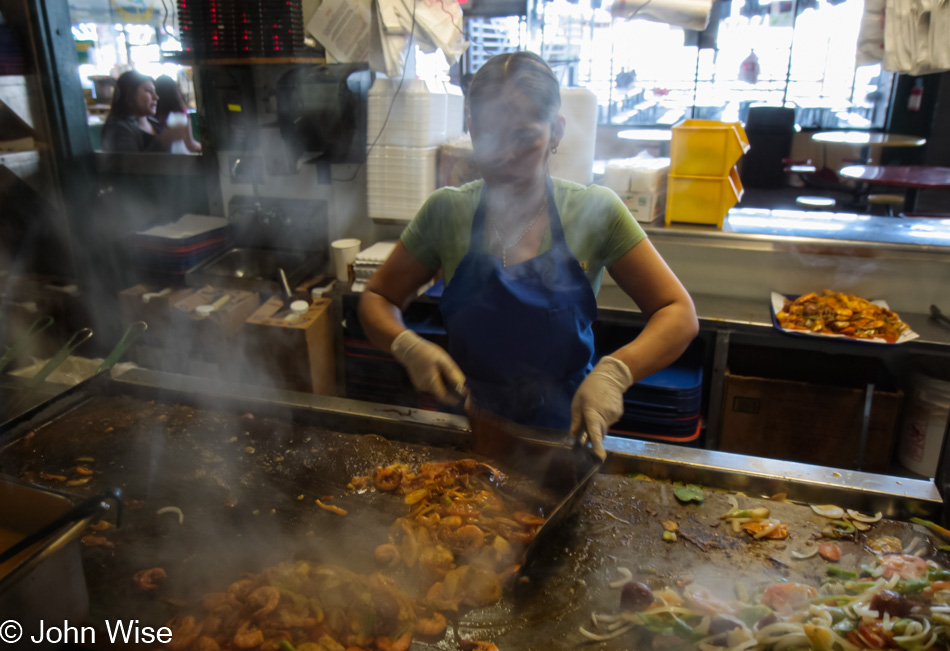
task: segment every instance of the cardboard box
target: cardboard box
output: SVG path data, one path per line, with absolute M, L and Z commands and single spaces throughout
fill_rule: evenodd
M 628 209 L 637 221 L 643 223 L 648 223 L 661 218 L 665 215 L 666 199 L 666 193 L 665 188 L 660 192 L 632 192 L 626 193 L 621 197 Z
M 448 143 L 439 146 L 438 157 L 437 187 L 459 187 L 467 183 L 481 178 L 474 157 L 474 152 L 469 142 L 464 145 Z
M 270 297 L 247 321 L 244 332 L 244 367 L 240 375 L 243 382 L 323 395 L 335 395 L 335 361 L 330 299 L 317 299 L 312 302 L 307 312 L 297 318 L 288 319 L 289 311 L 280 297 Z
M 858 469 L 873 472 L 886 472 L 890 469 L 902 396 L 901 392 L 875 391 L 873 395 L 863 464 L 859 459 L 862 419 L 865 403 L 865 389 L 825 385 L 814 383 L 735 375 L 726 372 L 720 449 L 726 451 L 848 469 Z

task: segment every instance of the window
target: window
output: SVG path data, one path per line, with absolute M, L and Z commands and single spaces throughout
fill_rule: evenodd
M 471 49 L 467 56 L 467 71 L 472 72 L 492 53 L 521 48 L 541 53 L 565 84 L 586 87 L 598 95 L 600 123 L 622 125 L 671 125 L 684 118 L 736 121 L 744 119 L 750 105 L 795 106 L 798 125 L 807 128 L 872 128 L 884 126 L 892 76 L 879 65 L 856 67 L 856 47 L 864 0 L 715 0 L 709 28 L 701 33 L 647 20 L 613 20 L 606 8 L 596 7 L 598 0 L 554 0 L 538 2 L 528 18 L 468 18 L 467 26 Z

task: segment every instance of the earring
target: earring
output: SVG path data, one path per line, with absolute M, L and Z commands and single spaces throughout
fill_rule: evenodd
M 557 152 L 557 148 L 555 145 L 553 148 L 552 146 L 551 152 L 552 154 L 556 154 Z

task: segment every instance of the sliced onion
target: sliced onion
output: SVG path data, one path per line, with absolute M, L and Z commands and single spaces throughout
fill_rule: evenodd
M 624 567 L 616 567 L 617 570 L 620 574 L 622 578 L 618 580 L 607 583 L 610 588 L 620 588 L 633 579 L 632 572 L 628 568 Z
M 613 639 L 624 634 L 633 628 L 634 624 L 632 623 L 624 627 L 621 627 L 610 633 L 602 635 L 588 631 L 583 627 L 579 627 L 579 632 L 588 639 L 594 641 L 605 641 Z
M 179 507 L 175 506 L 169 506 L 158 509 L 156 512 L 157 515 L 162 515 L 166 513 L 170 513 L 177 514 L 179 523 L 179 525 L 183 525 L 184 515 L 182 511 Z
M 811 509 L 820 516 L 832 519 L 842 519 L 846 513 L 842 508 L 835 505 L 811 505 Z
M 851 522 L 857 531 L 867 531 L 872 528 L 870 525 L 860 521 L 855 520 Z
M 882 512 L 877 512 L 872 516 L 865 515 L 857 511 L 848 508 L 847 513 L 851 519 L 859 522 L 871 524 L 880 521 L 882 518 Z
M 818 546 L 814 546 L 810 551 L 806 551 L 805 553 L 801 553 L 795 550 L 791 551 L 791 556 L 796 559 L 806 559 L 814 557 L 818 551 Z

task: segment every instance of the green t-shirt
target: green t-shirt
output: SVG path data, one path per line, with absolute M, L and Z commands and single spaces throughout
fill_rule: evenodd
M 585 271 L 595 294 L 599 291 L 604 270 L 647 236 L 616 194 L 610 189 L 595 185 L 587 187 L 562 179 L 553 179 L 554 198 L 560 214 L 567 244 Z M 401 242 L 415 258 L 432 270 L 443 269 L 446 286 L 449 283 L 458 265 L 468 251 L 474 214 L 485 182 L 478 180 L 457 188 L 451 187 L 441 188 L 432 194 L 401 235 Z M 540 253 L 550 250 L 551 236 L 549 227 L 543 238 Z M 487 253 L 489 244 L 487 234 L 480 250 Z

